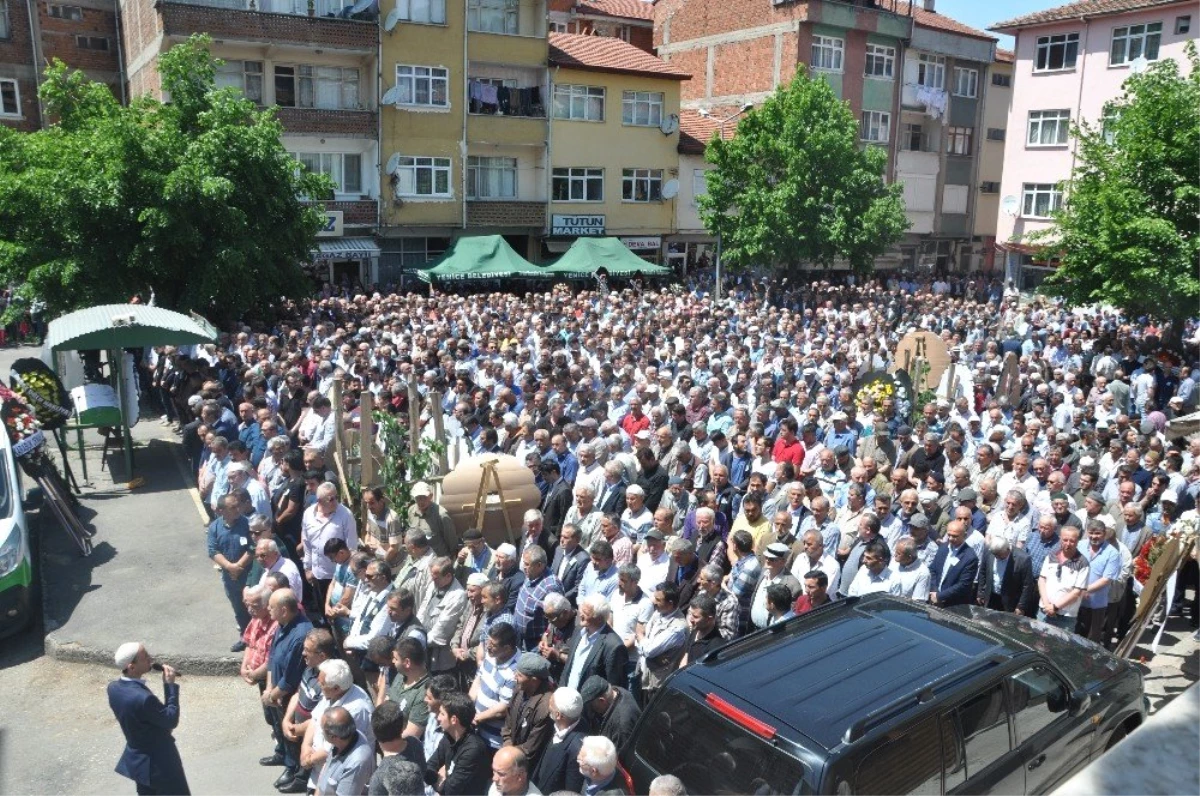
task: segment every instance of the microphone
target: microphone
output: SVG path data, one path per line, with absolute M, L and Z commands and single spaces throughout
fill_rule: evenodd
M 163 664 L 156 661 L 151 664 L 151 670 L 158 672 L 162 672 L 164 668 Z M 181 678 L 182 673 L 178 670 L 176 670 L 176 676 Z

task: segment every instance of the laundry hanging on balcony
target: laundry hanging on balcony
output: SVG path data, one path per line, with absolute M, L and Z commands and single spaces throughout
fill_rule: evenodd
M 470 113 L 534 117 L 544 117 L 544 108 L 539 87 L 519 88 L 503 86 L 488 81 L 473 80 L 469 82 Z
M 917 85 L 916 97 L 925 107 L 927 115 L 935 119 L 942 119 L 946 114 L 948 98 L 945 90 L 923 85 Z

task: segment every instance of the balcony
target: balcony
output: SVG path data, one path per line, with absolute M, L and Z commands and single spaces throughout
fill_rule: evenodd
M 527 117 L 479 114 L 468 115 L 467 126 L 467 139 L 469 143 L 503 146 L 523 146 L 540 147 L 545 146 L 548 132 L 546 119 L 542 117 Z
M 286 133 L 295 135 L 308 134 L 341 137 L 375 139 L 377 134 L 377 112 L 369 110 L 337 110 L 287 107 L 279 107 L 278 117 L 284 127 Z
M 314 203 L 321 205 L 326 211 L 341 211 L 343 215 L 343 225 L 358 227 L 375 227 L 378 220 L 378 204 L 376 199 L 364 199 L 351 201 L 326 201 Z
M 532 228 L 543 228 L 545 224 L 545 202 L 468 200 L 467 205 L 467 225 L 471 227 Z
M 315 0 L 309 15 L 307 3 L 267 0 L 270 10 L 260 6 L 260 0 L 166 0 L 160 4 L 165 35 L 183 38 L 195 33 L 208 33 L 215 39 L 250 42 L 284 43 L 374 54 L 377 48 L 378 25 L 375 19 L 339 18 L 334 10 L 343 6 L 333 0 Z
M 911 176 L 936 176 L 939 170 L 939 154 L 935 152 L 901 150 L 897 156 L 896 170 L 899 179 L 903 179 L 906 175 Z
M 810 22 L 851 29 L 856 29 L 896 38 L 910 38 L 913 28 L 910 4 L 901 5 L 900 0 L 807 0 L 807 18 Z M 771 0 L 774 6 L 792 5 L 799 0 Z

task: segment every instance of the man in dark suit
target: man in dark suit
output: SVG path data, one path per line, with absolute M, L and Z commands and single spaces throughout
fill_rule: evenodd
M 605 477 L 598 488 L 595 500 L 596 509 L 605 514 L 614 513 L 619 514 L 625 510 L 626 504 L 625 494 L 627 485 L 622 478 L 622 467 L 617 461 L 610 461 L 605 466 Z
M 521 536 L 517 545 L 519 557 L 523 556 L 525 551 L 531 546 L 538 546 L 550 556 L 557 537 L 552 537 L 546 528 L 542 512 L 531 509 L 525 512 Z
M 978 605 L 1002 611 L 1028 616 L 1036 616 L 1039 599 L 1037 580 L 1033 574 L 1030 555 L 1021 549 L 1011 549 L 1006 537 L 999 534 L 992 537 L 980 563 L 976 601 Z M 997 571 L 999 571 L 999 587 L 997 588 Z
M 144 646 L 136 642 L 127 642 L 116 651 L 115 661 L 122 673 L 119 679 L 108 684 L 107 690 L 110 706 L 121 727 L 126 739 L 126 747 L 115 769 L 117 773 L 135 781 L 137 794 L 190 794 L 181 759 L 171 732 L 179 722 L 179 688 L 175 681 L 177 674 L 175 669 L 167 665 L 162 666 L 165 704 L 152 693 L 142 678 L 152 667 L 151 659 Z
M 564 524 L 559 536 L 559 544 L 555 551 L 550 570 L 562 585 L 565 596 L 573 605 L 576 601 L 580 580 L 591 558 L 581 544 L 581 530 L 573 524 Z
M 578 612 L 578 628 L 567 645 L 567 654 L 560 683 L 578 690 L 583 682 L 591 675 L 599 675 L 612 684 L 619 685 L 627 682 L 627 669 L 628 653 L 622 640 L 609 624 L 611 617 L 611 608 L 603 595 L 590 595 L 581 601 Z
M 559 463 L 552 459 L 545 459 L 539 466 L 541 475 L 549 486 L 548 490 L 542 501 L 541 507 L 544 531 L 552 538 L 557 538 L 567 513 L 572 506 L 573 498 L 571 489 L 562 477 Z
M 702 563 L 696 555 L 694 542 L 673 535 L 666 545 L 670 554 L 671 561 L 667 571 L 666 582 L 674 584 L 679 588 L 679 609 L 685 612 L 696 592 L 698 585 L 698 578 Z
M 580 720 L 584 708 L 582 698 L 576 690 L 564 686 L 556 689 L 550 698 L 550 715 L 554 722 L 555 731 L 550 741 L 545 747 L 531 777 L 533 784 L 544 794 L 566 791 L 582 794 L 584 783 L 577 761 L 580 747 L 587 734 Z
M 945 544 L 940 545 L 930 568 L 930 603 L 944 607 L 971 603 L 975 597 L 974 583 L 979 566 L 979 561 L 970 546 L 965 544 L 967 527 L 964 522 L 956 520 L 947 525 Z

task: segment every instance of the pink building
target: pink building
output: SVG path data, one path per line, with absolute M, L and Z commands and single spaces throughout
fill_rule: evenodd
M 1200 8 L 1194 0 L 1084 0 L 997 23 L 990 30 L 1016 36 L 1012 99 L 1008 115 L 996 241 L 1005 256 L 1006 275 L 1026 287 L 1034 286 L 1047 272 L 1047 263 L 1035 263 L 1024 238 L 1031 232 L 1050 226 L 1049 215 L 1064 200 L 1060 184 L 1072 174 L 1077 144 L 1068 127 L 1080 119 L 1093 123 L 1101 122 L 1104 105 L 1121 94 L 1122 84 L 1130 73 L 1155 60 L 1174 58 L 1183 66 L 1185 42 L 1195 39 L 1200 21 Z

